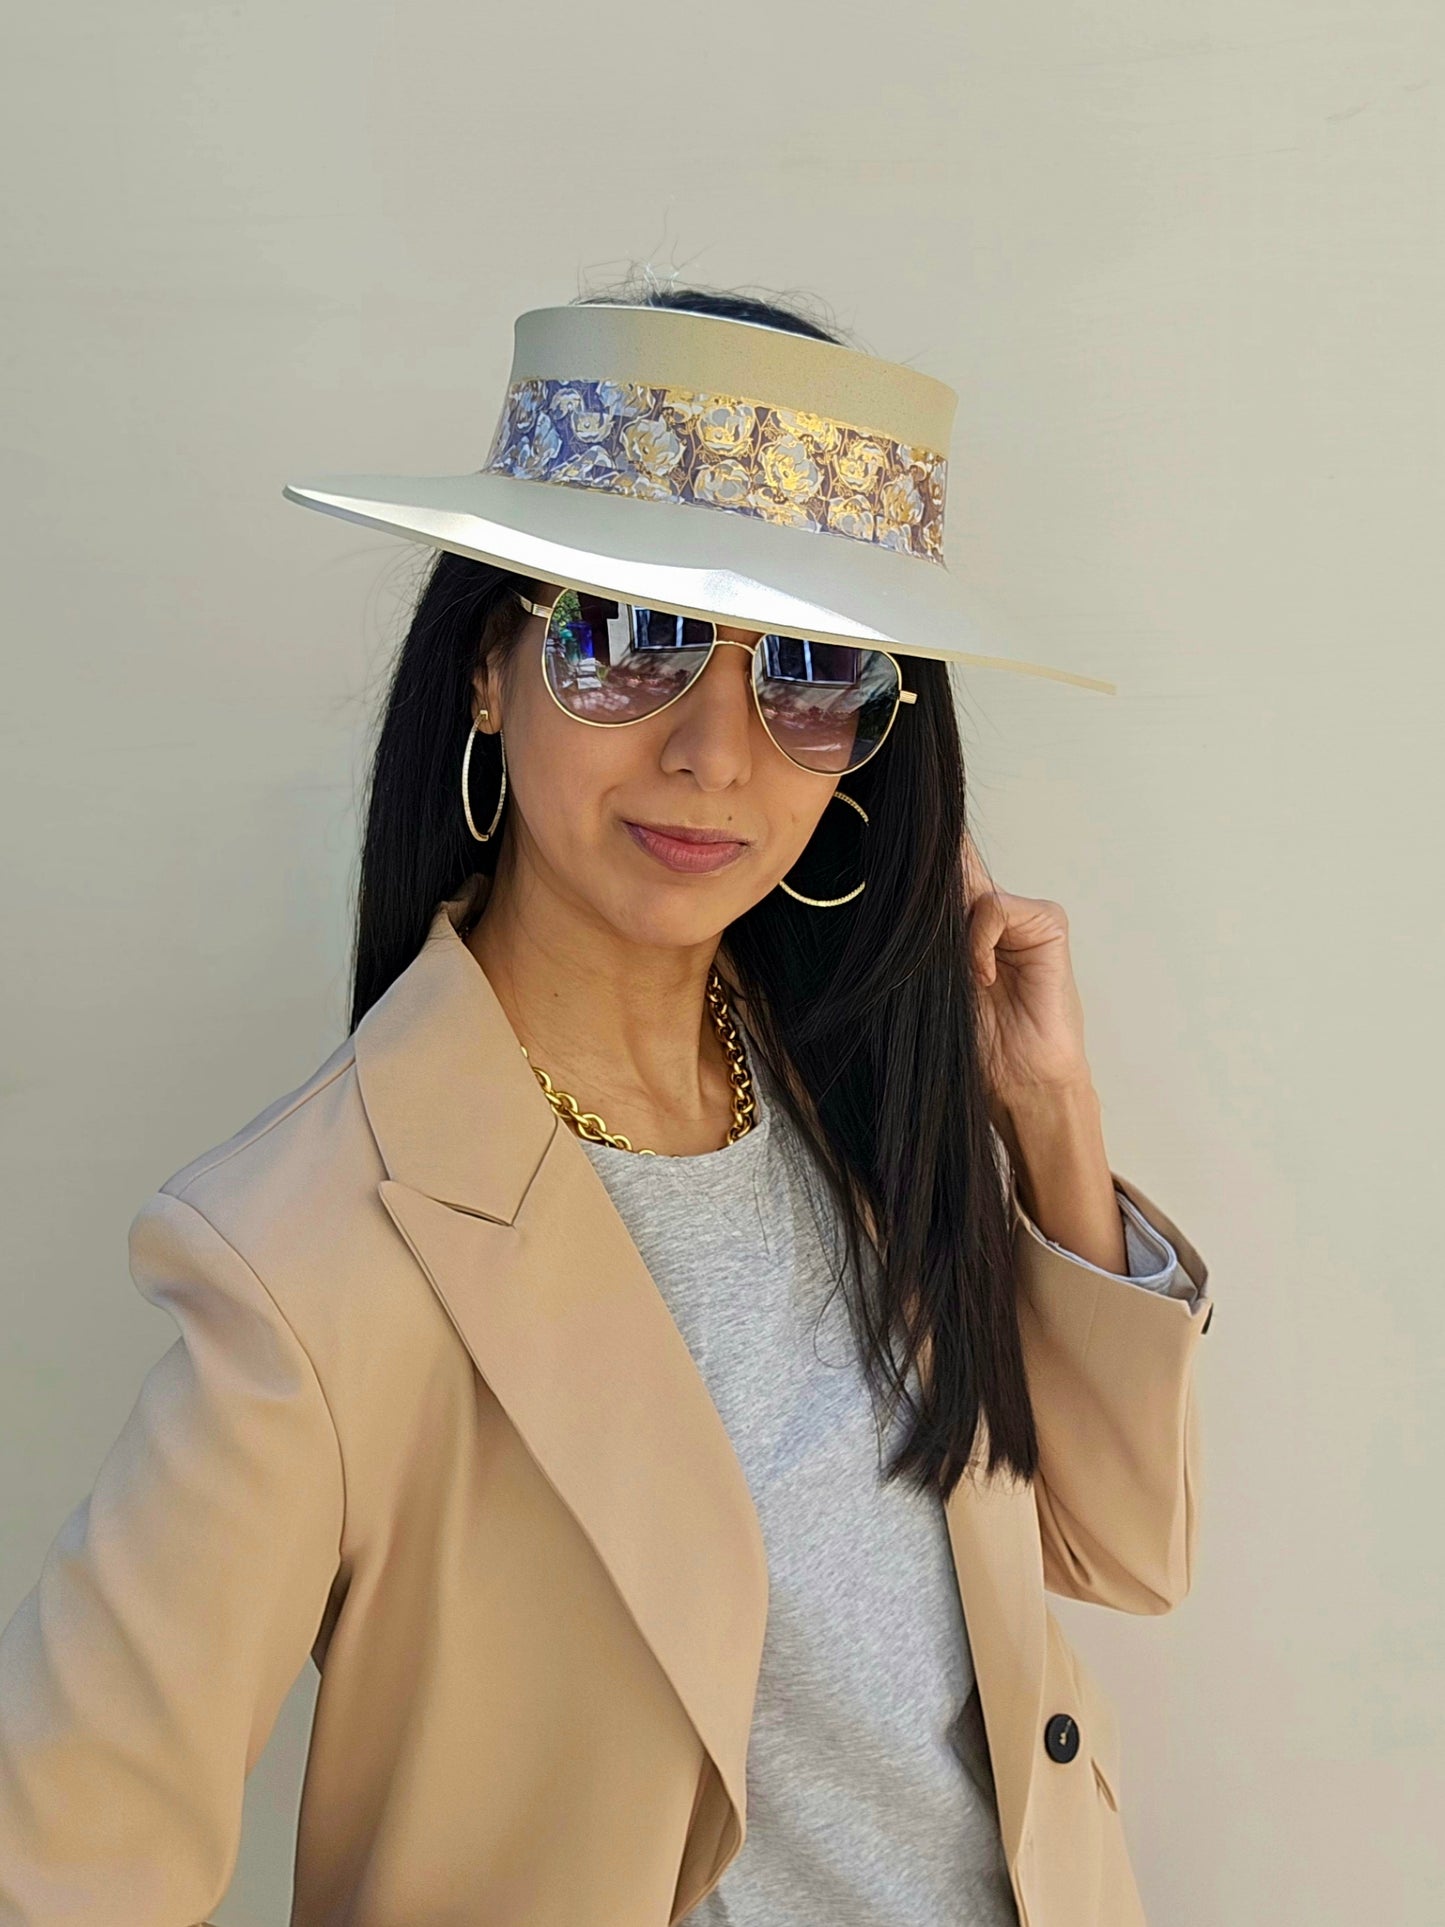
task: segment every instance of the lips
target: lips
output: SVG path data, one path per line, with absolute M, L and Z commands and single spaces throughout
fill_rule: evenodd
M 710 872 L 720 869 L 737 860 L 747 846 L 745 842 L 728 836 L 723 832 L 684 830 L 679 825 L 670 829 L 624 820 L 629 834 L 639 847 L 673 871 L 688 873 Z
M 636 826 L 673 840 L 696 842 L 722 842 L 735 843 L 743 841 L 724 831 L 680 825 L 648 822 L 637 820 Z

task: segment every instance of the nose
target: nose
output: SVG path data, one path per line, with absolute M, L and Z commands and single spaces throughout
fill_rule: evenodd
M 752 657 L 760 632 L 719 630 L 713 655 L 701 675 L 669 712 L 674 719 L 664 754 L 666 764 L 689 768 L 705 788 L 721 787 L 746 777 L 750 768 L 753 726 L 760 724 L 752 691 Z

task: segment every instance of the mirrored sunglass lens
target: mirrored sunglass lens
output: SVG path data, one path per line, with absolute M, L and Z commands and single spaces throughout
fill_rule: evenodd
M 555 604 L 544 647 L 544 660 L 548 681 L 559 702 L 578 718 L 599 723 L 631 721 L 654 712 L 682 692 L 705 665 L 713 633 L 708 622 L 567 589 Z
M 880 744 L 896 711 L 901 681 L 896 663 L 881 650 L 770 634 L 762 637 L 753 661 L 761 711 L 775 742 L 802 765 L 822 773 L 845 773 L 862 763 Z

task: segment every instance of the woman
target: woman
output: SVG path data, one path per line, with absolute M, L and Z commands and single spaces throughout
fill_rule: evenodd
M 244 1781 L 308 1652 L 322 1672 L 300 1821 L 294 1927 L 833 1922 L 1122 1927 L 1143 1920 L 1123 1834 L 1116 1716 L 1045 1605 L 1044 1589 L 1140 1614 L 1169 1611 L 1192 1583 L 1198 1471 L 1191 1363 L 1209 1314 L 1205 1265 L 1175 1224 L 1107 1162 L 1061 907 L 991 888 L 967 831 L 950 659 L 1091 680 L 972 650 L 968 589 L 941 566 L 942 491 L 952 392 L 771 304 L 677 288 L 525 315 L 488 465 L 471 477 L 330 479 L 287 494 L 439 549 L 398 661 L 375 756 L 362 867 L 351 1033 L 305 1082 L 164 1182 L 130 1227 L 135 1281 L 181 1328 L 0 1642 L 0 1920 L 7 1927 L 190 1927 L 218 1903 L 236 1856 Z

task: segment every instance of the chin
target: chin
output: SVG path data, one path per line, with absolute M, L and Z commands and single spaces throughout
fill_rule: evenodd
M 709 886 L 706 878 L 691 879 L 686 901 L 675 887 L 630 888 L 619 892 L 606 909 L 607 919 L 626 942 L 661 949 L 685 949 L 716 942 L 724 929 L 750 905 L 737 902 L 735 892 Z

